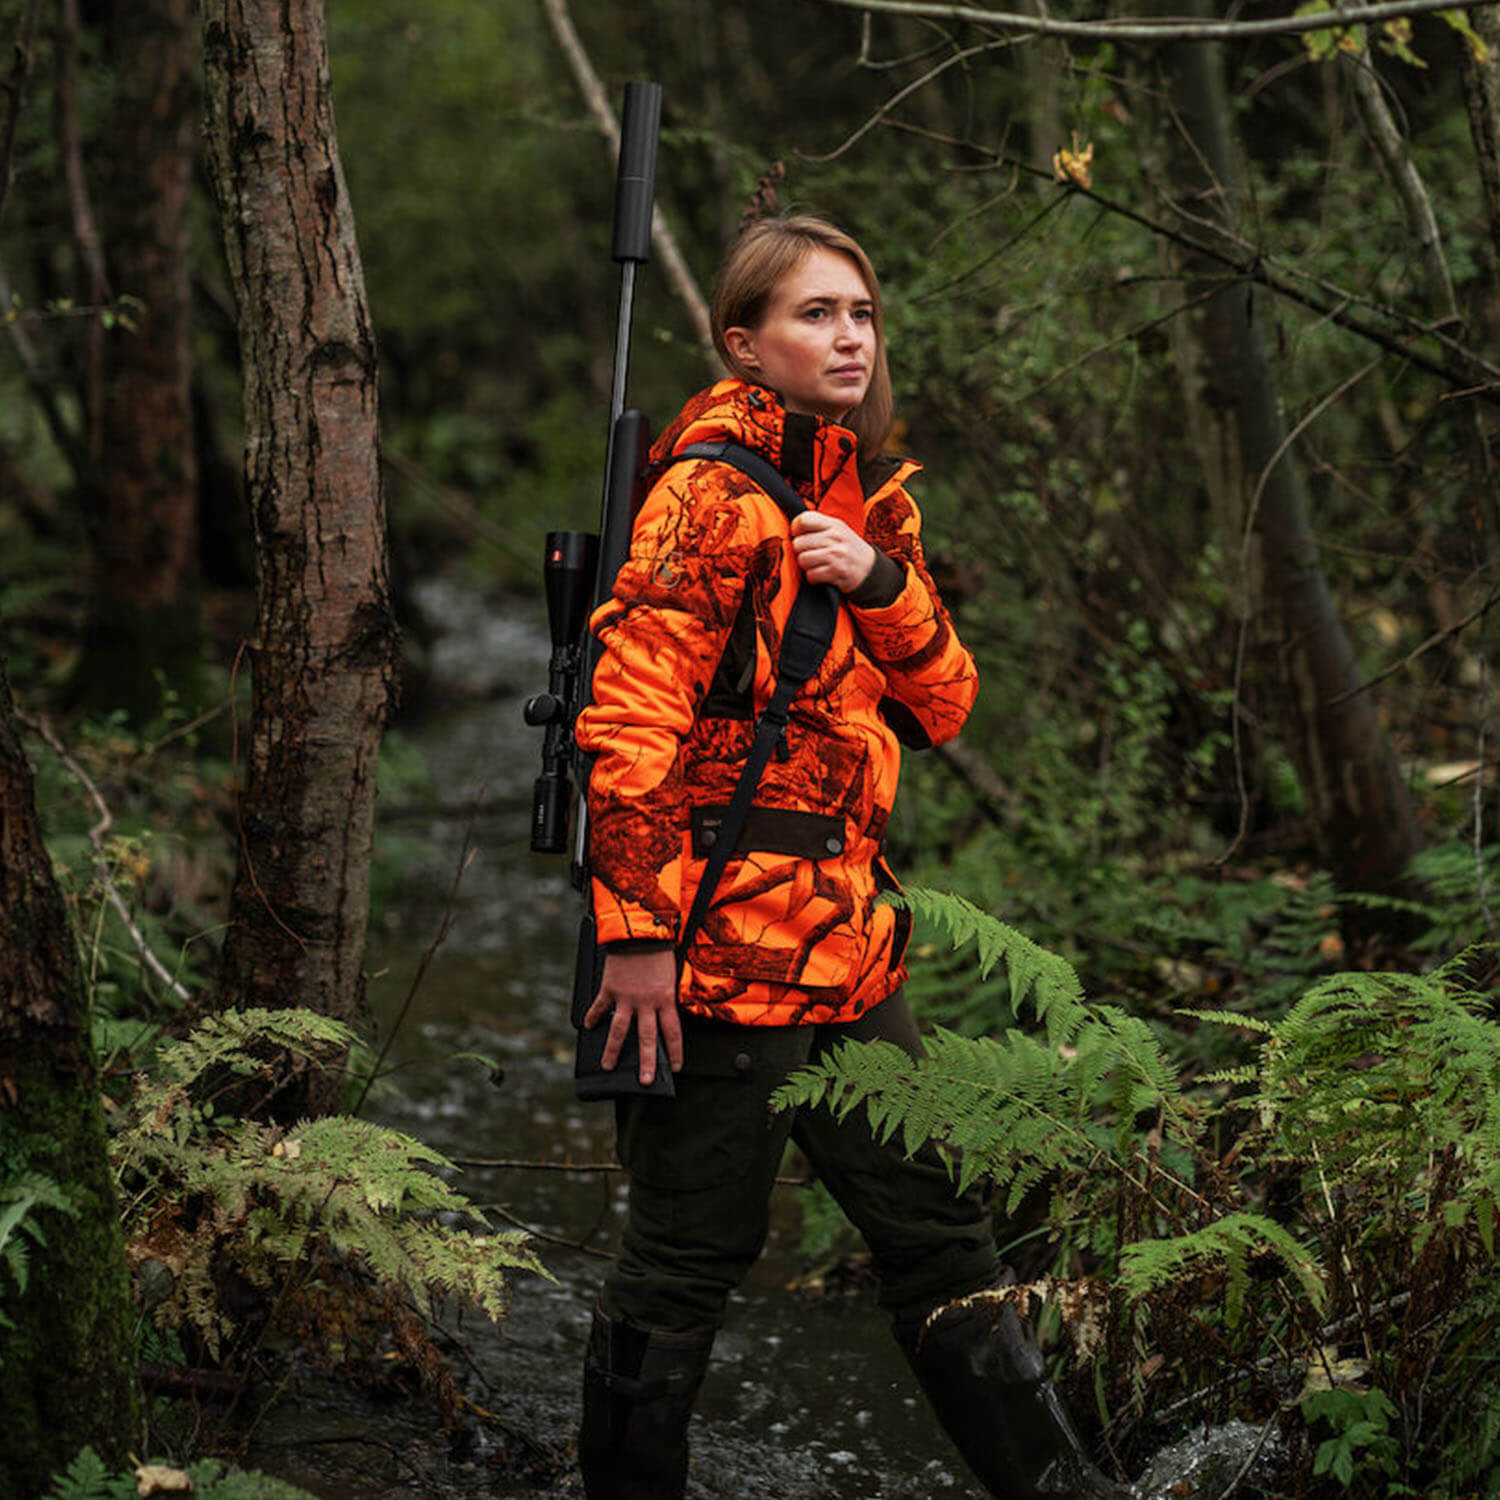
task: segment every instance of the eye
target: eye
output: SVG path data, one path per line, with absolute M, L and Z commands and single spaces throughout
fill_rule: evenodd
M 873 321 L 873 308 L 868 306 L 860 306 L 853 309 L 853 317 L 858 321 L 865 322 L 869 322 Z
M 826 307 L 819 305 L 815 305 L 805 310 L 803 315 L 805 319 L 813 321 L 821 320 L 827 316 L 827 311 Z

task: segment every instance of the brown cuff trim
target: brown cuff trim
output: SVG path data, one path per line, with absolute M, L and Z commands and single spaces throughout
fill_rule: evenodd
M 626 938 L 600 945 L 606 954 L 640 954 L 673 950 L 675 945 L 670 939 L 637 938 Z
M 844 821 L 841 817 L 752 805 L 735 852 L 741 854 L 758 851 L 784 854 L 814 860 L 826 859 L 843 854 L 847 843 Z M 690 817 L 693 854 L 698 858 L 706 858 L 713 846 L 728 805 L 692 807 Z
M 846 596 L 849 603 L 859 608 L 878 609 L 888 608 L 897 599 L 905 585 L 906 576 L 904 567 L 885 553 L 877 550 L 875 563 L 864 581 Z

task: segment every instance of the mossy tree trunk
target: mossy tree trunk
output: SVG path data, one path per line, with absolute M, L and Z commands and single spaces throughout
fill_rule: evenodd
M 133 1327 L 117 1203 L 107 1156 L 103 1115 L 89 1037 L 86 996 L 74 938 L 38 825 L 31 770 L 24 755 L 4 668 L 0 661 L 0 1182 L 26 1171 L 47 1176 L 65 1192 L 76 1213 L 33 1209 L 46 1243 L 32 1247 L 25 1293 L 0 1271 L 0 1312 L 16 1326 L 0 1330 L 0 1404 L 5 1438 L 0 1443 L 0 1500 L 32 1500 L 46 1491 L 48 1479 L 87 1444 L 111 1461 L 121 1461 L 139 1440 Z
M 1261 713 L 1272 722 L 1297 770 L 1320 854 L 1343 890 L 1394 890 L 1422 842 L 1411 800 L 1324 575 L 1301 472 L 1263 336 L 1263 292 L 1250 281 L 1226 276 L 1222 260 L 1175 245 L 1165 252 L 1192 308 L 1174 321 L 1174 346 L 1188 418 L 1230 574 L 1231 592 L 1246 617 Z M 1188 238 L 1210 249 L 1234 249 L 1240 196 L 1237 151 L 1219 48 L 1198 43 L 1180 43 L 1137 54 L 1135 62 L 1147 154 L 1165 217 Z M 1148 0 L 1141 13 L 1165 13 Z M 1194 0 L 1193 14 L 1206 14 L 1202 0 Z
M 93 154 L 98 163 L 93 189 L 98 198 L 109 287 L 133 327 L 118 323 L 99 342 L 98 410 L 90 416 L 90 453 L 80 487 L 92 550 L 89 614 L 75 687 L 79 701 L 98 712 L 122 707 L 139 724 L 161 707 L 159 678 L 189 701 L 197 698 L 202 639 L 197 570 L 197 473 L 190 390 L 188 209 L 196 140 L 197 101 L 192 0 L 115 0 L 107 28 L 107 55 L 116 83 L 109 131 Z
M 398 641 L 390 596 L 377 421 L 375 341 L 335 132 L 322 3 L 288 7 L 279 0 L 203 0 L 209 158 L 237 303 L 244 386 L 245 486 L 254 524 L 259 565 L 257 633 L 253 646 L 253 717 L 240 819 L 243 834 L 221 976 L 226 1000 L 235 1005 L 304 1006 L 348 1021 L 361 1019 L 377 752 L 394 693 Z M 277 1096 L 278 1115 L 325 1111 L 338 1103 L 338 1078 L 299 1079 Z

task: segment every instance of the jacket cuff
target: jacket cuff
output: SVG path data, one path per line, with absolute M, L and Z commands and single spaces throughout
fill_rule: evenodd
M 898 598 L 906 582 L 905 568 L 887 554 L 877 549 L 875 562 L 865 580 L 846 596 L 848 603 L 859 608 L 887 608 Z
M 668 939 L 631 938 L 609 942 L 602 945 L 605 954 L 642 954 L 673 951 L 676 945 Z
M 678 913 L 655 913 L 633 901 L 621 897 L 595 876 L 593 880 L 593 893 L 597 943 L 604 948 L 623 942 L 648 941 L 670 947 L 675 945 Z

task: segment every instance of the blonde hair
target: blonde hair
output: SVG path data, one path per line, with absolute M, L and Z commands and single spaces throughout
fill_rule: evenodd
M 852 237 L 821 217 L 803 214 L 762 218 L 753 222 L 732 245 L 720 266 L 710 312 L 715 347 L 728 371 L 751 384 L 764 382 L 735 358 L 725 342 L 725 330 L 736 327 L 758 328 L 777 285 L 815 249 L 822 248 L 847 256 L 859 271 L 871 296 L 875 337 L 875 357 L 865 397 L 842 421 L 857 435 L 861 455 L 872 456 L 883 448 L 893 425 L 893 404 L 886 354 L 882 300 L 875 272 L 865 252 Z

